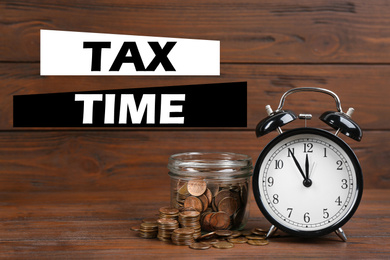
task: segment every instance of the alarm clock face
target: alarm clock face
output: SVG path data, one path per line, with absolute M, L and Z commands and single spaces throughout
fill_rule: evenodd
M 265 217 L 275 226 L 287 232 L 302 236 L 317 236 L 329 233 L 344 225 L 356 211 L 362 195 L 362 174 L 359 162 L 350 147 L 338 137 L 326 131 L 313 128 L 301 128 L 288 131 L 278 136 L 265 147 L 259 157 L 254 170 L 253 181 L 253 188 L 256 201 Z

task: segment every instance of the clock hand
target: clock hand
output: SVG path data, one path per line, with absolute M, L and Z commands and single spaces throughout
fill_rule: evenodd
M 305 165 L 306 180 L 307 179 L 309 179 L 309 165 L 308 154 L 306 154 Z
M 297 167 L 301 174 L 304 179 L 305 181 L 306 179 L 305 175 L 304 173 L 298 162 L 293 153 L 291 153 L 293 159 Z

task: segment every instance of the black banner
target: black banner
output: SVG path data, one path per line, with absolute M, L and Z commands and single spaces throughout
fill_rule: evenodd
M 14 110 L 13 119 L 14 127 L 247 127 L 247 82 L 242 82 L 228 83 L 176 86 L 113 90 L 80 92 L 73 92 L 49 94 L 20 95 L 14 96 Z

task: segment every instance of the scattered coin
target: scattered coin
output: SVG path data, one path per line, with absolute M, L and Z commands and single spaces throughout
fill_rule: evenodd
M 234 244 L 226 241 L 222 241 L 218 242 L 214 244 L 213 243 L 213 247 L 220 249 L 228 249 L 234 247 Z
M 130 228 L 132 231 L 139 231 L 140 230 L 140 226 L 134 226 Z
M 264 236 L 250 235 L 251 236 L 246 236 L 247 239 L 252 240 L 263 240 L 266 238 Z
M 236 244 L 242 244 L 247 243 L 248 239 L 245 237 L 238 237 L 236 238 L 231 238 L 227 240 L 230 242 Z
M 217 236 L 226 237 L 228 237 L 232 235 L 234 233 L 230 230 L 216 230 L 215 233 Z
M 211 232 L 204 234 L 197 238 L 197 240 L 206 240 L 211 238 L 215 236 L 215 232 Z
M 209 244 L 202 242 L 196 242 L 189 245 L 189 247 L 193 249 L 201 250 L 205 250 L 210 248 L 211 246 L 211 244 Z
M 264 230 L 260 228 L 255 228 L 251 230 L 252 234 L 263 236 L 267 234 L 267 231 Z
M 232 231 L 232 234 L 227 238 L 234 238 L 239 237 L 243 234 L 239 231 L 236 230 Z
M 258 246 L 262 246 L 270 244 L 268 243 L 270 242 L 266 239 L 261 239 L 263 240 L 248 240 L 247 243 L 251 245 Z

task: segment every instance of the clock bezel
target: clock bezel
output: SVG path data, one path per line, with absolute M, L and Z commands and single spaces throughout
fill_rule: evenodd
M 355 213 L 360 203 L 363 191 L 363 177 L 361 167 L 357 157 L 349 145 L 340 138 L 329 132 L 321 129 L 305 127 L 306 128 L 299 128 L 287 131 L 279 135 L 269 142 L 262 151 L 257 159 L 253 173 L 253 178 L 252 183 L 254 196 L 257 204 L 265 218 L 275 226 L 287 233 L 302 237 L 316 237 L 328 234 L 343 226 Z M 342 218 L 332 225 L 322 229 L 314 231 L 306 231 L 294 229 L 285 226 L 270 215 L 264 206 L 262 198 L 260 194 L 260 188 L 259 181 L 260 169 L 265 157 L 275 145 L 279 143 L 285 139 L 295 135 L 299 135 L 302 134 L 312 134 L 324 137 L 336 143 L 342 149 L 343 149 L 351 161 L 356 175 L 356 179 L 357 195 L 352 203 L 354 204 L 348 213 Z M 268 203 L 265 200 L 264 198 L 264 203 Z

